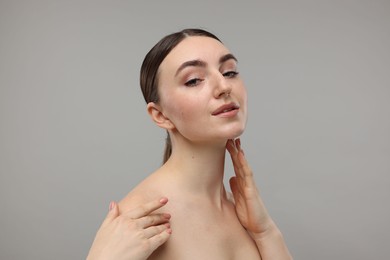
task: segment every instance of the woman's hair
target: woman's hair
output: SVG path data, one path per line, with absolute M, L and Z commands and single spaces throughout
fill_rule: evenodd
M 140 74 L 140 84 L 143 95 L 146 103 L 152 102 L 157 103 L 159 102 L 158 79 L 158 73 L 159 67 L 162 62 L 169 53 L 184 39 L 191 36 L 200 36 L 209 37 L 217 40 L 221 42 L 215 35 L 211 33 L 201 29 L 184 29 L 184 30 L 174 33 L 168 35 L 163 38 L 149 51 L 145 57 L 141 67 Z M 165 149 L 163 160 L 163 164 L 168 160 L 172 152 L 172 147 L 170 137 L 168 132 L 167 135 Z

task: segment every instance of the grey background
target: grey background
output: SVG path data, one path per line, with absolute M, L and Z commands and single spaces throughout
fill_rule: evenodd
M 146 52 L 164 35 L 188 27 L 201 27 L 216 33 L 239 59 L 241 72 L 249 93 L 249 124 L 242 138 L 245 149 L 268 209 L 280 228 L 295 259 L 388 259 L 390 254 L 389 202 L 390 192 L 390 1 L 384 1 L 209 1 L 22 1 L 0 0 L 0 259 L 82 259 L 86 256 L 96 231 L 106 214 L 110 200 L 120 200 L 141 180 L 160 165 L 165 133 L 153 124 L 147 115 L 138 82 L 139 67 Z M 227 177 L 233 173 L 228 164 Z

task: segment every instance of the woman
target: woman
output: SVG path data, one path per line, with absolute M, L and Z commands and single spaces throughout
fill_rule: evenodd
M 247 117 L 247 97 L 245 88 L 237 70 L 237 60 L 216 36 L 203 30 L 195 29 L 187 29 L 167 36 L 154 46 L 146 56 L 141 68 L 141 86 L 147 105 L 147 110 L 155 124 L 166 130 L 168 134 L 163 166 L 150 175 L 133 190 L 115 207 L 116 214 L 133 215 L 122 222 L 134 224 L 138 229 L 135 233 L 143 232 L 135 241 L 149 241 L 146 243 L 138 243 L 140 249 L 145 245 L 144 255 L 138 259 L 249 259 L 292 259 L 279 230 L 266 211 L 255 185 L 252 173 L 245 158 L 239 139 L 232 141 L 243 133 Z M 225 150 L 230 153 L 236 175 L 230 179 L 231 195 L 226 190 L 223 183 Z M 161 200 L 160 205 L 148 206 L 142 210 L 132 205 L 150 205 L 162 197 L 168 198 Z M 99 237 L 109 237 L 111 232 L 107 232 Z M 142 225 L 133 223 L 142 221 Z M 164 205 L 164 212 L 159 207 Z M 138 211 L 143 213 L 133 214 Z

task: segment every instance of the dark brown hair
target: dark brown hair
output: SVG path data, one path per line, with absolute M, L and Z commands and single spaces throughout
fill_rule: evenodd
M 174 33 L 168 35 L 163 38 L 149 51 L 145 57 L 141 67 L 140 76 L 140 84 L 143 95 L 146 103 L 152 102 L 159 103 L 158 78 L 158 73 L 159 67 L 162 62 L 169 53 L 183 40 L 188 37 L 193 36 L 200 36 L 209 37 L 217 40 L 221 42 L 215 35 L 207 31 L 200 29 L 184 29 L 184 30 Z M 167 135 L 165 149 L 163 160 L 163 164 L 168 160 L 172 152 L 172 147 L 170 137 L 168 133 Z

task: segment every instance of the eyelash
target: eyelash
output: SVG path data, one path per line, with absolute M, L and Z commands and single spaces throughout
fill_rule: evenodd
M 224 73 L 223 72 L 223 76 L 229 78 L 234 78 L 240 73 L 236 71 L 229 71 Z
M 186 82 L 184 85 L 188 87 L 193 87 L 199 85 L 203 80 L 204 79 L 195 78 L 193 79 L 192 79 Z
M 203 79 L 198 78 L 194 78 L 184 83 L 185 86 L 190 87 L 194 87 L 200 84 L 200 83 L 205 80 Z M 234 78 L 240 73 L 236 71 L 229 71 L 224 73 L 223 72 L 223 76 L 227 78 Z

